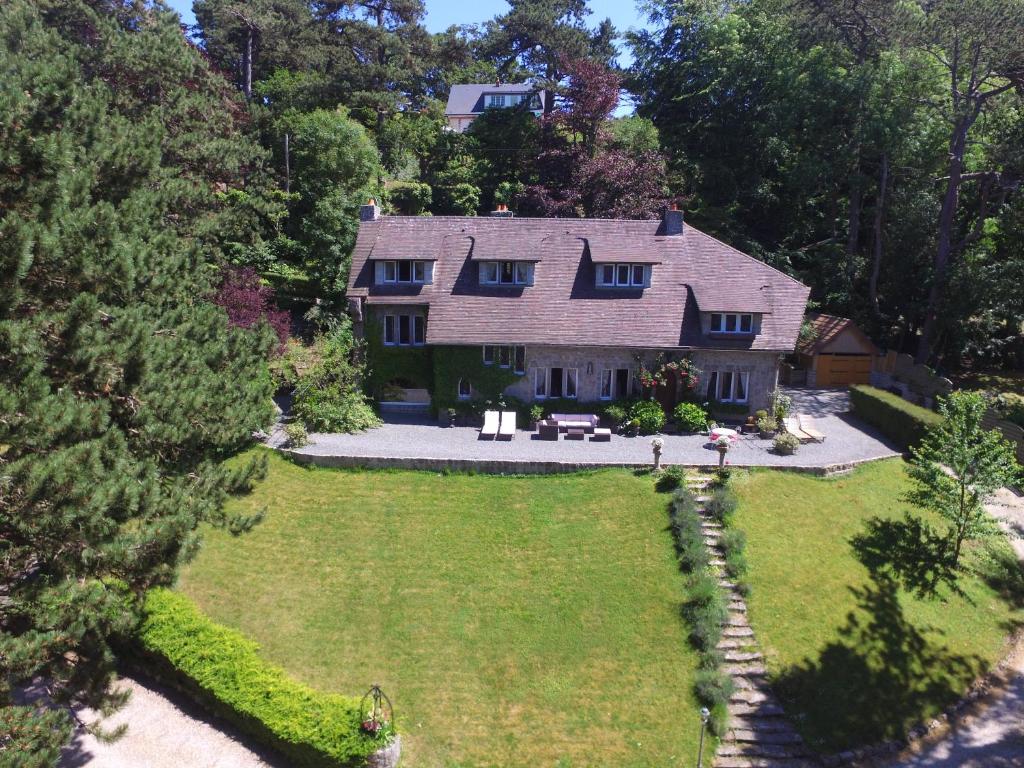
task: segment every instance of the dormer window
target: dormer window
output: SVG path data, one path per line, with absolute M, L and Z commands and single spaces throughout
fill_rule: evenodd
M 711 313 L 710 331 L 713 333 L 732 334 L 753 334 L 753 315 L 749 313 Z
M 388 260 L 377 262 L 377 284 L 428 284 L 432 282 L 433 262 L 420 260 Z
M 506 100 L 505 95 L 501 94 L 490 94 L 488 102 L 488 107 L 495 107 L 500 108 L 505 106 Z
M 597 286 L 606 288 L 613 287 L 644 288 L 650 285 L 651 266 L 646 264 L 616 263 L 597 264 Z
M 533 264 L 529 262 L 515 261 L 486 261 L 480 263 L 480 284 L 485 285 L 532 285 Z

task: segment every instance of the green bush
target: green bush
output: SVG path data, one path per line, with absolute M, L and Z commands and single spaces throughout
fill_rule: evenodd
M 670 526 L 675 542 L 681 568 L 688 573 L 696 573 L 706 568 L 709 558 L 707 548 L 704 544 L 700 518 L 692 495 L 687 488 L 678 488 L 674 494 L 670 512 Z
M 286 447 L 291 448 L 300 448 L 309 444 L 308 435 L 305 426 L 297 422 L 287 424 L 284 428 L 286 438 Z
M 186 597 L 162 588 L 149 591 L 144 604 L 144 617 L 137 636 L 136 648 L 147 670 L 169 684 L 184 690 L 212 712 L 285 756 L 290 765 L 316 767 L 362 766 L 373 752 L 385 745 L 393 733 L 392 729 L 374 738 L 362 732 L 358 699 L 319 692 L 289 678 L 283 671 L 259 658 L 257 645 L 237 632 L 208 620 Z
M 628 413 L 629 419 L 639 422 L 639 429 L 641 434 L 648 435 L 658 433 L 663 429 L 665 422 L 665 414 L 660 404 L 652 400 L 640 400 L 633 404 Z
M 719 523 L 725 524 L 734 512 L 738 504 L 738 499 L 735 493 L 729 487 L 719 487 L 714 490 L 705 507 L 707 513 Z
M 602 426 L 614 429 L 617 428 L 627 420 L 627 408 L 625 404 L 621 402 L 614 402 L 603 407 L 600 411 L 600 415 Z
M 746 537 L 743 531 L 735 529 L 726 529 L 723 534 L 721 540 L 725 555 L 726 571 L 734 580 L 745 576 L 748 570 L 748 566 L 745 554 Z
M 859 418 L 875 427 L 904 450 L 920 442 L 928 428 L 941 422 L 941 417 L 934 412 L 908 402 L 899 396 L 876 388 L 864 385 L 855 385 L 850 387 L 850 396 L 854 412 Z
M 728 616 L 728 612 L 724 595 L 713 575 L 705 571 L 696 575 L 692 578 L 683 612 L 690 627 L 691 642 L 698 651 L 709 652 L 715 649 L 722 636 L 723 626 Z
M 680 431 L 689 432 L 696 432 L 705 429 L 707 425 L 707 414 L 701 406 L 695 403 L 681 402 L 675 408 L 673 412 L 673 417 Z
M 1018 425 L 1024 428 L 1024 396 L 1015 393 L 1005 392 L 995 396 L 991 404 L 992 408 L 1001 419 L 1005 420 Z
M 783 432 L 775 436 L 773 440 L 773 448 L 777 453 L 790 454 L 794 453 L 799 449 L 800 441 L 795 435 L 787 432 Z
M 673 465 L 664 468 L 658 476 L 655 485 L 656 489 L 660 492 L 668 492 L 673 491 L 681 487 L 685 481 L 686 473 L 685 469 L 681 466 L 677 465 Z
M 709 709 L 727 705 L 730 697 L 734 691 L 734 687 L 731 677 L 722 671 L 702 670 L 697 673 L 694 685 L 695 691 L 700 702 Z

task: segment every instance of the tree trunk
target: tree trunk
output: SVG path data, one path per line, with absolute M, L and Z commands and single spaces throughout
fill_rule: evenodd
M 872 311 L 876 318 L 880 316 L 877 288 L 880 274 L 880 268 L 883 252 L 882 229 L 888 180 L 889 165 L 887 153 L 883 153 L 881 159 L 879 190 L 875 205 L 873 228 L 874 236 L 872 260 L 872 269 L 869 281 L 869 300 Z
M 932 350 L 939 310 L 943 300 L 950 265 L 953 255 L 953 233 L 959 200 L 959 192 L 968 132 L 973 121 L 969 116 L 964 115 L 956 119 L 950 141 L 947 184 L 939 216 L 937 245 L 933 265 L 933 274 L 924 321 L 915 358 L 916 363 L 927 363 L 932 357 Z
M 247 34 L 246 47 L 243 64 L 244 68 L 244 93 L 247 99 L 251 99 L 252 93 L 252 65 L 253 43 L 253 29 L 251 25 L 247 25 Z

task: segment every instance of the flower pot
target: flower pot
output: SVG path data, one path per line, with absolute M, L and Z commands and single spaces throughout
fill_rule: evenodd
M 795 455 L 796 449 L 792 447 L 776 447 L 776 452 L 782 455 Z
M 760 431 L 758 436 L 762 439 L 773 439 L 775 435 L 774 431 L 770 432 Z

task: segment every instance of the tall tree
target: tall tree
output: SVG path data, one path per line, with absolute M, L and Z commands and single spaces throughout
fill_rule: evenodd
M 1021 54 L 1021 41 L 1024 37 L 1024 3 L 1020 0 L 938 0 L 921 3 L 921 18 L 911 34 L 911 43 L 933 57 L 945 71 L 947 78 L 946 97 L 937 105 L 948 124 L 948 154 L 943 176 L 939 180 L 943 190 L 939 214 L 930 289 L 916 356 L 918 362 L 932 361 L 950 272 L 967 247 L 983 236 L 986 221 L 998 213 L 1010 191 L 1019 185 L 1019 176 L 1011 173 L 1008 178 L 999 166 L 968 167 L 978 137 L 975 129 L 981 119 L 997 109 L 1002 98 L 1012 96 L 1013 88 L 1024 88 L 1024 58 Z M 967 214 L 961 207 L 962 188 L 968 184 L 977 184 L 976 210 Z
M 111 634 L 131 630 L 142 591 L 173 579 L 175 568 L 196 550 L 198 525 L 204 521 L 242 531 L 255 520 L 229 517 L 222 508 L 227 494 L 246 485 L 260 467 L 256 462 L 232 471 L 221 463 L 272 417 L 266 357 L 274 340 L 264 324 L 253 330 L 230 327 L 225 312 L 211 302 L 219 257 L 207 244 L 207 228 L 219 213 L 210 187 L 239 178 L 231 160 L 259 151 L 239 137 L 231 91 L 181 35 L 175 13 L 111 0 L 12 0 L 0 6 L 3 78 L 0 84 L 0 442 L 0 708 L 0 762 L 52 766 L 71 727 L 65 711 L 12 705 L 13 688 L 40 679 L 56 703 L 110 704 Z
M 481 43 L 481 53 L 497 63 L 500 72 L 507 77 L 514 67 L 520 66 L 542 80 L 547 89 L 544 111 L 547 115 L 554 110 L 554 91 L 566 75 L 565 62 L 590 57 L 610 66 L 618 55 L 614 46 L 615 30 L 609 19 L 604 20 L 594 31 L 587 27 L 586 20 L 590 13 L 585 0 L 509 0 L 510 11 L 488 22 L 485 38 Z

